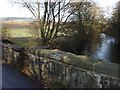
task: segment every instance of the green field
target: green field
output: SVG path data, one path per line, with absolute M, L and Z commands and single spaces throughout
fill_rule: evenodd
M 13 42 L 21 46 L 26 47 L 33 47 L 38 45 L 34 38 L 33 39 L 32 33 L 29 32 L 31 32 L 30 29 L 24 28 L 19 28 L 15 29 L 9 29 L 7 30 L 9 34 L 9 35 L 12 39 Z
M 32 31 L 28 28 L 31 26 L 30 23 L 26 22 L 16 21 L 6 21 L 2 22 L 2 28 L 6 28 L 5 29 L 9 35 L 9 37 L 32 37 L 32 34 L 30 32 Z
M 11 39 L 15 44 L 26 47 L 31 47 L 38 46 L 38 41 L 36 41 L 36 39 L 34 37 L 31 29 L 29 29 L 30 25 L 29 23 L 25 22 L 12 22 L 6 21 L 8 22 L 4 22 L 3 21 L 2 26 L 7 28 L 5 30 L 7 33 L 7 38 Z
M 32 34 L 30 33 L 30 29 L 26 28 L 15 28 L 11 29 L 7 29 L 8 34 L 9 32 L 10 37 L 32 37 Z
M 10 34 L 8 36 L 12 41 L 18 45 L 25 47 L 31 47 L 38 46 L 38 45 L 37 41 L 33 38 L 33 36 L 30 30 L 31 29 L 25 28 L 15 28 L 13 29 L 7 29 L 7 33 Z

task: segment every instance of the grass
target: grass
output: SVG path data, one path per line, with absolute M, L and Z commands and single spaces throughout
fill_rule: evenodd
M 36 42 L 33 40 L 29 41 L 25 41 L 27 42 L 19 41 L 13 41 L 18 45 L 19 45 L 23 47 L 27 47 L 30 48 L 34 47 L 38 45 L 37 42 Z
M 33 38 L 33 33 L 32 35 L 30 28 L 29 30 L 30 23 L 26 22 L 21 22 L 17 21 L 19 22 L 13 21 L 14 22 L 10 21 L 6 21 L 2 23 L 3 27 L 7 27 L 6 32 L 7 30 L 8 37 L 10 37 L 10 38 L 15 44 L 25 47 L 31 47 L 38 46 L 38 45 L 37 41 Z
M 30 29 L 26 28 L 10 28 L 12 29 L 7 29 L 7 33 L 8 33 L 11 40 L 18 45 L 25 47 L 31 47 L 38 46 L 38 45 L 35 39 L 34 39 L 32 34 L 31 33 Z
M 14 28 L 12 29 L 7 29 L 7 31 L 11 37 L 32 37 L 32 34 L 31 34 L 29 29 L 27 28 Z

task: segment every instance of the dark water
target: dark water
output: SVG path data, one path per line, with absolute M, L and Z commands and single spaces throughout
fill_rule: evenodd
M 107 35 L 103 33 L 101 34 L 100 35 L 101 41 L 99 43 L 96 50 L 92 55 L 92 57 L 102 60 L 107 61 L 113 62 L 114 63 L 118 63 L 118 58 L 117 54 L 118 56 L 117 52 L 117 48 L 118 50 L 116 42 L 114 38 Z

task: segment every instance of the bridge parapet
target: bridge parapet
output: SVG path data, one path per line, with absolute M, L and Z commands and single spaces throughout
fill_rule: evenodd
M 7 45 L 8 46 L 3 46 L 3 58 L 15 65 L 18 66 L 17 61 L 22 62 L 24 61 L 23 66 L 27 65 L 27 69 L 29 69 L 29 70 L 28 74 L 34 79 L 42 81 L 49 87 L 55 87 L 62 88 L 60 87 L 79 88 L 119 88 L 120 86 L 120 80 L 119 76 L 120 76 L 119 68 L 119 64 L 97 60 L 93 58 L 87 56 L 81 55 L 76 55 L 71 53 L 65 52 L 59 50 L 41 49 L 42 48 L 32 50 L 30 49 L 26 54 L 28 55 L 25 55 L 27 58 L 20 58 L 24 56 L 24 55 L 19 53 L 25 53 L 25 49 L 21 52 L 13 50 L 9 44 L 9 46 Z M 13 62 L 14 59 L 14 64 Z M 13 53 L 15 54 L 12 54 Z M 26 63 L 28 64 L 25 64 Z

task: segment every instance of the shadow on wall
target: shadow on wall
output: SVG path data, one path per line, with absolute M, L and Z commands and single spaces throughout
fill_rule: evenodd
M 2 39 L 2 43 L 11 44 L 15 44 L 10 40 L 6 39 Z

